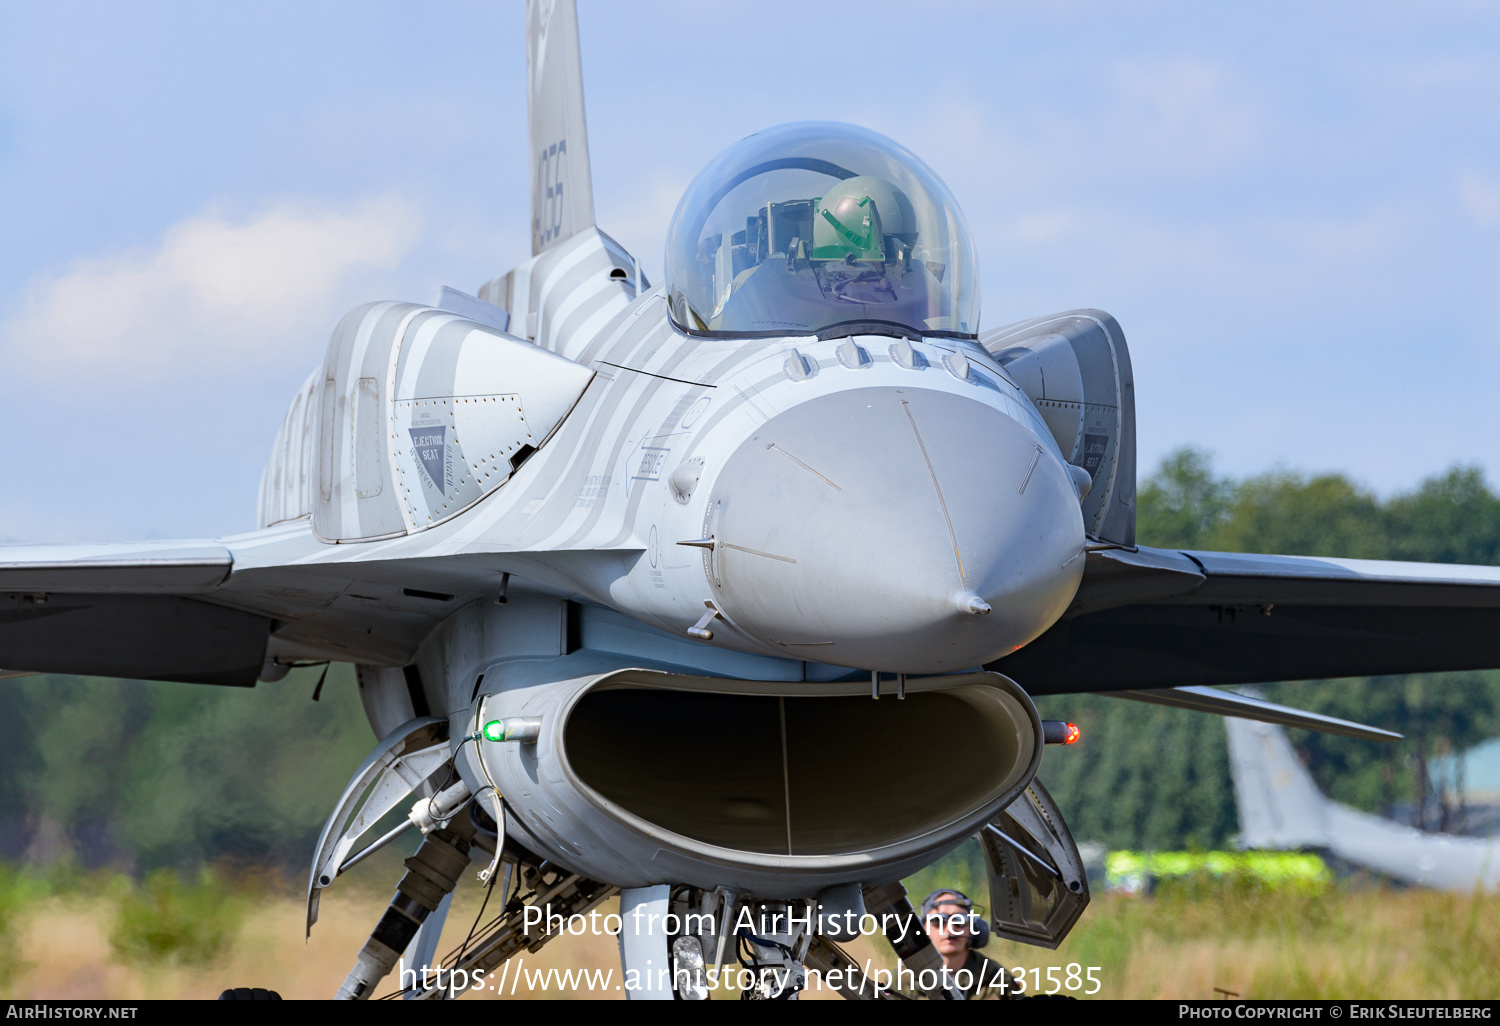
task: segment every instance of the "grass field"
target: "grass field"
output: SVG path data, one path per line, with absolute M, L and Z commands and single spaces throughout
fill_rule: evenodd
M 1069 939 L 1056 953 L 997 941 L 986 952 L 1008 966 L 1039 967 L 1098 966 L 1099 998 L 1215 998 L 1217 989 L 1255 998 L 1498 998 L 1500 988 L 1500 896 L 1332 887 L 1317 892 L 1266 889 L 1244 879 L 1195 879 L 1160 888 L 1152 898 L 1098 895 Z M 310 943 L 303 944 L 303 903 L 278 884 L 250 880 L 231 888 L 207 880 L 132 884 L 116 876 L 48 886 L 12 874 L 6 877 L 0 916 L 5 965 L 0 993 L 11 998 L 212 998 L 227 986 L 267 986 L 290 998 L 328 997 L 336 990 L 389 895 L 357 887 L 327 895 Z M 606 935 L 563 938 L 524 958 L 529 970 L 613 969 L 616 977 L 601 991 L 529 986 L 524 972 L 513 997 L 619 999 L 616 943 Z M 473 888 L 457 900 L 444 937 L 444 949 L 461 941 L 477 909 Z M 889 968 L 894 958 L 883 942 L 863 942 L 853 953 Z

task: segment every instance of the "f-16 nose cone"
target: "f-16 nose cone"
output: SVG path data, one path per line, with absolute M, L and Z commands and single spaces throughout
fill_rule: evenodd
M 1037 637 L 1070 603 L 1082 571 L 1083 522 L 1075 490 L 1066 470 L 1021 423 L 989 405 L 946 392 L 872 387 L 815 398 L 773 418 L 737 450 L 720 474 L 709 502 L 704 538 L 714 538 L 704 557 L 718 603 L 732 626 L 797 658 L 892 672 L 939 672 L 981 665 Z

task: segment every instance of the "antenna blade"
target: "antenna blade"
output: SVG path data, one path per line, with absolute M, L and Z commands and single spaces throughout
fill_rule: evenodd
M 581 71 L 581 60 L 575 0 L 527 0 L 527 28 L 528 112 L 531 168 L 532 254 L 537 255 L 595 223 Z

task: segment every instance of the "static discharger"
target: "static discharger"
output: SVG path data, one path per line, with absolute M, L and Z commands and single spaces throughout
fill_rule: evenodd
M 1049 720 L 1042 721 L 1044 743 L 1050 745 L 1070 745 L 1076 743 L 1081 735 L 1080 730 L 1075 724 L 1063 721 Z

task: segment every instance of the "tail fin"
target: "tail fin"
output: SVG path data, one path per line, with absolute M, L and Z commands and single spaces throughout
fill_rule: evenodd
M 1237 796 L 1244 847 L 1253 848 L 1327 847 L 1329 843 L 1327 816 L 1329 800 L 1319 792 L 1311 776 L 1298 759 L 1281 727 L 1237 718 L 1225 718 L 1231 770 Z
M 532 254 L 537 255 L 595 223 L 581 71 L 581 60 L 575 0 L 527 0 L 528 121 L 532 172 Z

